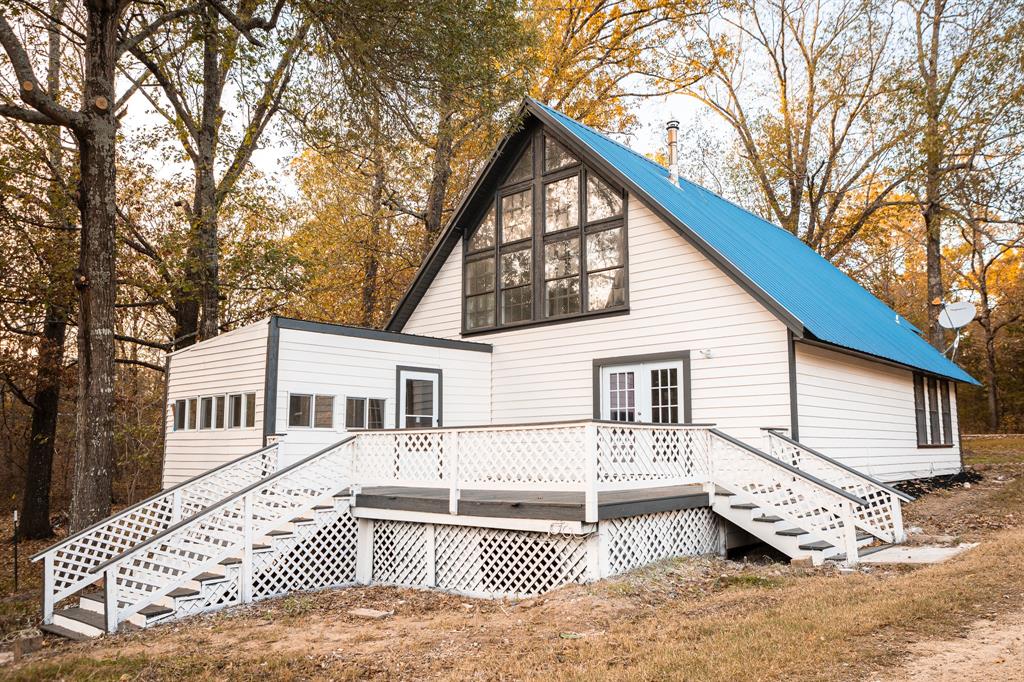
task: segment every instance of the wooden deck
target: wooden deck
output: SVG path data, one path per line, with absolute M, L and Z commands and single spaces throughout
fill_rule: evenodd
M 461 490 L 458 513 L 467 516 L 568 521 L 581 521 L 585 519 L 584 496 L 581 492 L 525 491 Z M 598 519 L 619 518 L 660 512 L 710 506 L 710 498 L 699 484 L 602 492 L 598 496 Z M 365 488 L 355 497 L 355 507 L 448 514 L 449 509 L 449 491 L 445 488 L 382 486 Z

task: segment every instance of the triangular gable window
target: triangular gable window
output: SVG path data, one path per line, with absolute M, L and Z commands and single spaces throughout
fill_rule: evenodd
M 533 176 L 532 165 L 532 144 L 525 150 L 516 163 L 505 182 L 506 185 L 519 183 L 528 180 Z
M 574 155 L 563 145 L 549 136 L 545 136 L 545 172 L 551 172 L 574 165 L 579 163 L 579 159 Z

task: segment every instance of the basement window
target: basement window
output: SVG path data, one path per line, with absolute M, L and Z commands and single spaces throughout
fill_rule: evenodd
M 913 384 L 917 442 L 919 447 L 949 447 L 953 445 L 953 432 L 950 389 L 950 381 L 917 373 L 913 374 Z

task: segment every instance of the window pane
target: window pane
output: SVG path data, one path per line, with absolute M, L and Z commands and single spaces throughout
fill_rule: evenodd
M 574 276 L 547 282 L 545 286 L 545 315 L 549 317 L 553 316 L 570 314 L 580 312 L 580 280 L 578 276 Z
M 215 399 L 215 428 L 221 429 L 225 427 L 225 400 L 224 396 L 217 396 Z
M 625 295 L 623 283 L 623 270 L 621 268 L 588 275 L 588 310 L 593 311 L 623 305 L 625 301 Z
M 255 423 L 256 403 L 255 399 L 257 394 L 248 392 L 245 396 L 245 426 L 248 428 L 254 427 Z
M 174 404 L 174 430 L 184 430 L 186 427 L 186 401 L 182 399 L 183 400 L 177 400 Z
M 635 374 L 631 371 L 627 372 L 617 372 L 609 374 L 608 383 L 609 418 L 614 421 L 636 422 L 635 389 Z
M 466 305 L 466 325 L 467 329 L 475 329 L 493 326 L 495 323 L 495 297 L 493 293 L 481 295 L 467 298 Z
M 188 400 L 188 421 L 187 428 L 193 430 L 197 428 L 198 406 L 198 401 L 195 397 Z
M 509 323 L 525 321 L 532 319 L 532 286 L 524 286 L 511 289 L 507 289 L 502 292 L 502 322 Z
M 362 398 L 346 398 L 346 420 L 345 422 L 346 428 L 365 428 L 365 407 L 366 401 Z
M 334 397 L 325 395 L 316 395 L 315 402 L 314 427 L 319 428 L 333 428 Z
M 385 401 L 382 399 L 369 399 L 368 404 L 367 429 L 383 429 L 385 417 Z
M 586 235 L 587 270 L 597 270 L 620 266 L 623 264 L 622 251 L 622 228 L 618 228 Z
M 930 430 L 930 443 L 935 444 L 940 443 L 940 435 L 939 412 L 938 401 L 937 380 L 933 377 L 927 377 L 928 403 L 928 407 Z
M 679 423 L 679 410 L 678 371 L 674 368 L 664 368 L 650 371 L 651 381 L 651 403 L 652 411 L 651 422 L 656 423 Z
M 200 412 L 201 416 L 200 421 L 200 429 L 208 429 L 212 428 L 213 420 L 213 401 L 212 397 L 203 397 L 201 400 L 201 408 Z
M 590 222 L 620 215 L 622 210 L 622 195 L 602 180 L 592 175 L 588 175 L 587 184 L 587 221 Z
M 504 184 L 513 184 L 527 180 L 531 178 L 533 174 L 532 167 L 532 142 L 526 149 L 517 161 Z
M 576 238 L 568 240 L 545 244 L 545 279 L 553 279 L 579 274 L 579 242 Z
M 914 373 L 913 378 L 917 440 L 918 444 L 927 444 L 928 440 L 927 429 L 927 419 L 925 402 L 924 379 L 922 375 Z
M 494 246 L 495 232 L 495 210 L 493 204 L 481 223 L 471 237 L 469 241 L 469 250 L 476 251 Z
M 503 288 L 515 287 L 528 284 L 531 280 L 531 250 L 525 249 L 502 254 L 502 263 L 501 284 Z
M 494 269 L 494 258 L 486 258 L 484 259 L 467 262 L 466 267 L 466 280 L 467 294 L 471 295 L 494 291 L 495 274 Z
M 435 382 L 425 379 L 406 379 L 405 388 L 405 412 L 407 416 L 433 417 L 434 413 L 433 387 Z M 428 419 L 426 426 L 432 425 Z
M 289 426 L 308 427 L 311 423 L 311 401 L 312 397 L 308 395 L 290 395 L 289 402 Z
M 230 396 L 229 397 L 229 428 L 240 428 L 242 424 L 242 394 L 235 394 Z
M 950 386 L 948 381 L 942 380 L 940 383 L 940 394 L 942 417 L 943 444 L 952 444 L 952 423 L 950 393 Z
M 552 138 L 545 136 L 545 172 L 551 172 L 578 163 L 578 159 L 561 144 Z
M 545 232 L 552 232 L 577 227 L 579 222 L 579 180 L 578 175 L 551 183 L 545 185 Z
M 521 192 L 507 196 L 502 198 L 502 238 L 505 243 L 530 237 L 532 233 L 532 191 L 528 189 Z

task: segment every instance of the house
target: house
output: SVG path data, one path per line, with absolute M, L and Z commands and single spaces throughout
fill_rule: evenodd
M 856 563 L 871 543 L 902 541 L 901 502 L 911 499 L 890 483 L 958 471 L 961 465 L 955 386 L 976 381 L 921 339 L 921 332 L 788 233 L 542 104 L 526 101 L 520 126 L 501 143 L 452 218 L 384 331 L 273 317 L 169 355 L 163 492 L 44 551 L 44 623 L 64 635 L 90 636 L 298 590 L 368 582 L 433 587 L 479 596 L 522 596 L 563 584 L 603 578 L 669 556 L 718 552 L 757 539 L 791 557 Z

